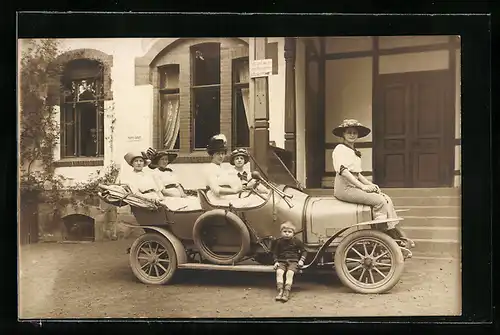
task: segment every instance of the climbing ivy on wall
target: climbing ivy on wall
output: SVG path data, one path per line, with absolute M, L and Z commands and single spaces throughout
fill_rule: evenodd
M 49 97 L 49 89 L 54 80 L 60 81 L 61 65 L 54 66 L 57 57 L 60 53 L 61 47 L 60 41 L 53 39 L 28 39 L 21 42 L 21 55 L 19 73 L 19 96 L 20 100 L 19 125 L 19 149 L 21 213 L 25 204 L 35 201 L 42 201 L 53 210 L 52 216 L 56 221 L 63 208 L 69 204 L 86 206 L 87 200 L 95 196 L 98 191 L 97 187 L 99 183 L 109 184 L 114 182 L 118 176 L 119 170 L 114 161 L 102 171 L 98 170 L 85 181 L 70 185 L 64 176 L 55 174 L 54 164 L 54 151 L 60 138 L 60 128 L 53 103 Z M 104 111 L 110 120 L 110 132 L 106 139 L 112 144 L 115 124 L 114 106 Z M 80 197 L 67 196 L 69 191 Z

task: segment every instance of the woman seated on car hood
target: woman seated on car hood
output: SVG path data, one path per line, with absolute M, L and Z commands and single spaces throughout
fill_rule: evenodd
M 332 130 L 333 135 L 342 138 L 342 143 L 338 144 L 333 151 L 332 156 L 333 167 L 336 173 L 334 188 L 334 196 L 340 200 L 348 202 L 367 205 L 373 207 L 374 220 L 380 220 L 393 219 L 398 217 L 391 199 L 386 194 L 382 193 L 379 187 L 365 178 L 362 174 L 361 161 L 361 154 L 355 147 L 355 142 L 360 138 L 367 136 L 372 131 L 356 120 L 352 119 L 346 119 L 339 126 Z M 397 221 L 393 221 L 387 224 L 392 228 L 397 224 Z

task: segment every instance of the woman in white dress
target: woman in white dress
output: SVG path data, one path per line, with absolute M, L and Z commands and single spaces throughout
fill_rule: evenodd
M 211 162 L 206 169 L 206 184 L 209 196 L 214 196 L 217 198 L 238 198 L 239 193 L 243 190 L 242 184 L 239 179 L 235 178 L 235 175 L 227 169 L 223 169 L 221 166 L 227 154 L 227 141 L 225 135 L 219 134 L 214 136 L 209 140 L 209 144 L 207 146 L 207 152 L 211 158 Z
M 162 194 L 167 197 L 181 197 L 185 199 L 186 195 L 183 188 L 180 183 L 178 178 L 172 169 L 167 166 L 174 161 L 178 157 L 176 153 L 164 151 L 157 151 L 153 148 L 149 148 L 146 153 L 150 158 L 151 162 L 148 167 L 153 170 L 152 173 L 161 187 Z
M 128 180 L 125 181 L 128 185 L 133 193 L 137 194 L 149 199 L 154 200 L 160 200 L 163 198 L 160 187 L 155 179 L 151 173 L 146 173 L 144 169 L 146 158 L 142 153 L 136 152 L 128 152 L 124 157 L 125 160 L 129 165 L 133 167 L 133 172 Z
M 365 178 L 362 174 L 361 161 L 361 154 L 355 147 L 355 143 L 358 139 L 366 136 L 370 133 L 370 129 L 364 126 L 356 120 L 352 119 L 346 119 L 337 127 L 331 132 L 335 135 L 342 138 L 342 142 L 335 147 L 332 154 L 333 166 L 336 173 L 334 188 L 334 196 L 340 200 L 348 202 L 367 205 L 373 207 L 374 219 L 378 219 L 397 218 L 393 203 L 389 196 L 381 192 L 379 187 Z M 388 224 L 392 229 L 398 222 L 392 222 Z

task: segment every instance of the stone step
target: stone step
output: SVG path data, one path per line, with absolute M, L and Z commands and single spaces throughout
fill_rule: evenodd
M 435 226 L 437 227 L 421 226 L 416 227 L 414 226 L 402 226 L 401 228 L 410 239 L 426 239 L 439 240 L 444 239 L 448 240 L 461 241 L 461 230 L 459 227 L 447 226 Z
M 461 207 L 457 206 L 396 206 L 396 209 L 409 209 L 409 211 L 401 213 L 401 216 L 405 217 L 448 217 L 461 218 Z
M 416 256 L 449 257 L 457 259 L 461 258 L 461 245 L 460 241 L 447 239 L 412 239 L 415 243 L 415 247 L 411 249 L 413 254 Z
M 461 206 L 461 198 L 452 196 L 430 196 L 428 197 L 391 197 L 392 200 L 395 206 L 399 207 L 410 206 Z
M 427 227 L 431 228 L 434 227 L 452 227 L 461 229 L 461 219 L 457 217 L 433 216 L 425 216 L 427 217 L 419 216 L 415 216 L 403 215 L 406 213 L 402 213 L 399 215 L 405 219 L 400 222 L 401 227 Z
M 448 196 L 461 197 L 461 188 L 385 188 L 381 190 L 388 195 L 392 197 L 419 197 Z

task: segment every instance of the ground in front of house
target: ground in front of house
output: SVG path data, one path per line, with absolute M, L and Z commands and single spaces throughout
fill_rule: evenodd
M 285 304 L 273 301 L 275 295 L 274 276 L 270 273 L 249 273 L 209 271 L 190 271 L 178 272 L 174 282 L 163 286 L 145 285 L 136 280 L 130 269 L 126 252 L 133 240 L 76 244 L 41 243 L 22 247 L 20 255 L 19 318 L 133 318 L 266 317 L 401 316 L 406 315 L 461 315 L 460 261 L 448 259 L 408 259 L 401 281 L 390 293 L 377 295 L 364 295 L 353 293 L 341 284 L 334 274 L 302 274 L 297 276 L 290 301 Z

